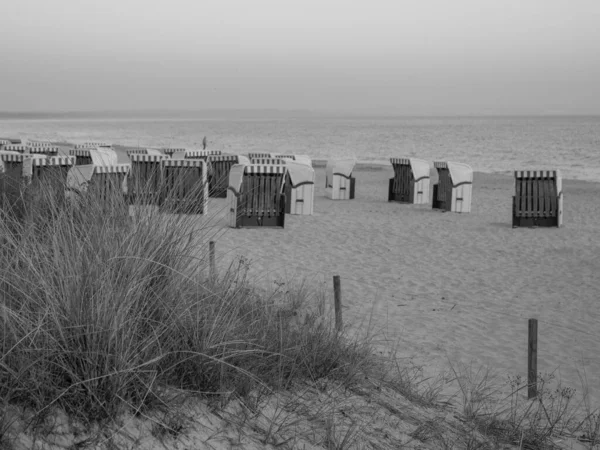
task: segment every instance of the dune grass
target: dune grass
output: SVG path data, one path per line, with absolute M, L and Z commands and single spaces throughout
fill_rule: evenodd
M 264 444 L 293 447 L 302 415 L 312 417 L 311 427 L 321 426 L 320 443 L 326 448 L 371 448 L 355 442 L 373 426 L 369 417 L 355 417 L 348 408 L 339 422 L 340 400 L 330 391 L 332 384 L 366 398 L 365 384 L 381 399 L 374 401 L 391 414 L 407 415 L 395 408 L 383 393 L 398 393 L 419 408 L 438 408 L 444 380 L 425 380 L 418 368 L 400 363 L 393 355 L 383 358 L 376 356 L 369 337 L 338 332 L 327 312 L 322 292 L 313 292 L 304 285 L 267 292 L 256 289 L 248 275 L 248 262 L 240 258 L 217 276 L 211 276 L 206 257 L 208 241 L 221 237 L 209 216 L 200 221 L 195 214 L 172 214 L 173 209 L 152 206 L 160 197 L 156 190 L 138 197 L 144 201 L 130 206 L 118 188 L 103 196 L 93 189 L 80 194 L 68 193 L 60 180 L 47 179 L 29 187 L 14 208 L 5 201 L 0 212 L 0 400 L 0 444 L 10 425 L 3 416 L 7 405 L 19 405 L 33 412 L 33 420 L 40 421 L 58 409 L 85 423 L 109 421 L 123 412 L 144 416 L 148 410 L 164 410 L 165 418 L 152 429 L 157 436 L 177 436 L 184 420 L 168 407 L 174 392 L 217 399 L 222 405 L 237 403 L 231 421 L 244 422 L 255 416 L 261 419 Z M 418 419 L 412 434 L 416 442 L 437 442 L 439 448 L 491 448 L 501 442 L 524 448 L 552 448 L 552 438 L 567 432 L 583 432 L 591 449 L 599 442 L 599 412 L 588 407 L 583 417 L 575 414 L 569 390 L 549 391 L 540 385 L 540 398 L 533 402 L 522 399 L 523 382 L 511 378 L 510 394 L 502 399 L 497 384 L 486 371 L 464 366 L 451 366 L 451 379 L 458 387 L 461 422 L 452 429 L 442 420 Z M 309 383 L 285 402 L 271 395 Z M 314 412 L 303 403 L 305 398 L 317 398 L 325 392 L 327 397 Z M 162 203 L 172 203 L 177 199 L 165 198 Z

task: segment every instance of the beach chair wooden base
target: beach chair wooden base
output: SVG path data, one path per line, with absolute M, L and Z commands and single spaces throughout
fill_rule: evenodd
M 261 213 L 263 214 L 257 214 L 253 213 L 249 214 L 245 211 L 241 211 L 236 218 L 236 228 L 249 227 L 277 227 L 284 228 L 285 222 L 286 198 L 286 194 L 277 194 L 279 199 L 274 201 L 272 205 L 279 205 L 279 211 L 272 215 Z
M 562 181 L 559 171 L 542 170 L 540 171 L 515 171 L 515 195 L 513 199 L 512 224 L 513 228 L 520 227 L 562 227 L 563 196 L 562 191 Z
M 401 191 L 394 192 L 395 178 L 391 178 L 389 181 L 388 202 L 413 203 L 414 195 L 414 183 L 411 182 L 407 185 L 403 185 Z

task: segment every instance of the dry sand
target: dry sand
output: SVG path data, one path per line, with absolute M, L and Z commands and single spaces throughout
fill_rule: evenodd
M 217 240 L 217 253 L 221 271 L 235 257 L 242 255 L 251 260 L 250 274 L 265 285 L 306 278 L 311 286 L 321 285 L 333 300 L 332 275 L 341 276 L 345 323 L 358 324 L 359 329 L 387 342 L 387 346 L 397 343 L 401 355 L 423 362 L 433 371 L 442 370 L 450 361 L 489 366 L 501 376 L 522 374 L 526 378 L 528 318 L 539 319 L 538 372 L 550 373 L 581 392 L 581 376 L 585 373 L 594 404 L 600 404 L 600 316 L 599 304 L 600 266 L 600 183 L 564 180 L 564 224 L 563 228 L 513 229 L 511 219 L 514 181 L 511 175 L 474 173 L 472 213 L 462 214 L 436 211 L 425 205 L 412 205 L 387 202 L 388 179 L 394 175 L 391 167 L 359 166 L 355 169 L 356 199 L 348 201 L 332 201 L 324 197 L 324 168 L 317 168 L 314 216 L 286 216 L 285 229 L 228 229 L 225 216 L 227 207 L 225 199 L 211 199 L 209 214 L 217 227 L 223 227 L 223 233 Z

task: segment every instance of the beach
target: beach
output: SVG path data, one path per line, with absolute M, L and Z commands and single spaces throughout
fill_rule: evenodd
M 462 214 L 432 210 L 430 206 L 387 202 L 388 179 L 394 176 L 392 166 L 358 165 L 354 172 L 356 180 L 356 199 L 346 201 L 332 201 L 324 197 L 324 167 L 316 167 L 314 216 L 286 216 L 285 229 L 232 229 L 227 226 L 228 207 L 225 199 L 211 199 L 207 220 L 215 227 L 217 260 L 220 272 L 241 255 L 250 262 L 249 275 L 260 285 L 272 289 L 306 280 L 306 285 L 326 292 L 326 301 L 333 303 L 332 276 L 339 275 L 341 279 L 344 322 L 357 333 L 370 336 L 382 352 L 395 348 L 398 355 L 423 364 L 432 375 L 460 362 L 478 367 L 487 367 L 503 379 L 520 374 L 526 380 L 528 319 L 539 320 L 538 373 L 553 373 L 557 380 L 582 392 L 582 377 L 586 377 L 590 398 L 596 406 L 600 397 L 600 314 L 597 307 L 600 266 L 600 244 L 597 240 L 600 230 L 600 183 L 563 180 L 564 226 L 560 228 L 511 228 L 514 177 L 498 174 L 474 173 L 472 213 Z M 432 183 L 436 181 L 436 173 L 432 170 Z

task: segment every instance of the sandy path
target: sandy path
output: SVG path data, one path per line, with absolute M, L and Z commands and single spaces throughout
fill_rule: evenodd
M 265 284 L 306 277 L 312 285 L 320 284 L 331 293 L 333 275 L 341 275 L 345 318 L 347 322 L 361 323 L 365 331 L 370 320 L 372 332 L 400 345 L 401 355 L 415 355 L 439 367 L 449 359 L 493 366 L 501 376 L 527 373 L 527 318 L 539 318 L 539 372 L 549 372 L 557 369 L 560 379 L 580 389 L 579 374 L 584 368 L 596 403 L 600 400 L 600 314 L 598 306 L 600 281 L 600 184 L 564 180 L 564 228 L 516 229 L 511 228 L 511 205 L 514 186 L 511 176 L 476 173 L 471 214 L 442 213 L 424 206 L 387 203 L 387 180 L 394 175 L 391 166 L 382 170 L 359 169 L 354 173 L 357 180 L 356 199 L 351 201 L 332 201 L 324 197 L 324 169 L 317 169 L 314 216 L 287 216 L 285 229 L 227 229 L 225 200 L 211 200 L 212 222 L 224 231 L 217 243 L 220 267 L 225 267 L 234 256 L 243 255 L 252 260 L 251 273 Z

